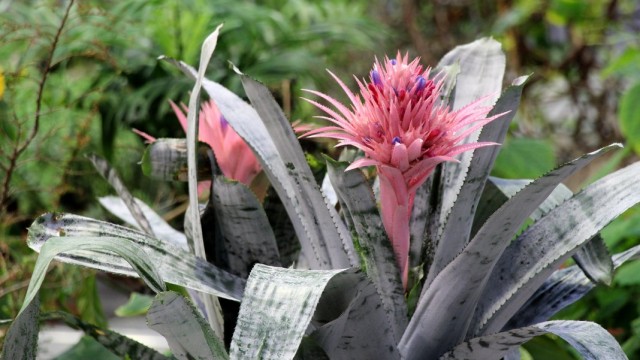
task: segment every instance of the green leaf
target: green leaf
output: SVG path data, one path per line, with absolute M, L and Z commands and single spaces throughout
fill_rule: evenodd
M 500 260 L 496 265 L 489 280 L 491 286 L 486 288 L 483 297 L 483 302 L 478 307 L 478 325 L 476 333 L 485 333 L 500 330 L 507 322 L 556 268 L 613 219 L 635 204 L 640 202 L 640 184 L 637 180 L 640 170 L 640 163 L 636 163 L 613 173 L 591 185 L 556 208 L 529 228 L 506 248 Z
M 124 304 L 116 308 L 114 312 L 116 316 L 123 317 L 130 317 L 142 315 L 146 314 L 153 300 L 152 296 L 141 294 L 136 292 L 132 292 L 130 296 L 129 300 Z
M 598 360 L 602 359 L 615 360 L 627 360 L 626 356 L 612 335 L 596 323 L 577 321 L 550 321 L 526 327 L 475 338 L 462 343 L 439 359 L 445 360 L 450 359 L 464 359 L 473 360 L 498 359 L 505 355 L 509 350 L 522 344 L 534 337 L 549 333 L 554 334 L 562 338 L 575 348 L 585 360 Z
M 465 178 L 445 224 L 442 235 L 438 240 L 435 254 L 425 284 L 425 289 L 440 271 L 460 253 L 469 240 L 475 212 L 491 168 L 500 150 L 500 146 L 488 146 L 474 150 Z M 512 84 L 502 95 L 487 116 L 488 117 L 504 114 L 483 127 L 477 142 L 486 142 L 503 143 L 511 121 L 515 115 L 519 105 L 522 92 L 527 77 L 522 77 L 515 80 Z
M 243 278 L 248 277 L 252 267 L 256 263 L 274 266 L 281 266 L 276 240 L 265 212 L 257 198 L 250 189 L 240 182 L 227 179 L 222 176 L 216 176 L 214 180 L 212 199 L 213 207 L 216 214 L 217 222 L 221 229 L 228 266 L 230 272 Z
M 36 359 L 38 346 L 39 318 L 40 311 L 39 306 L 39 299 L 36 291 L 26 305 L 21 311 L 11 325 L 4 339 L 4 346 L 2 350 L 2 359 L 29 360 Z
M 147 315 L 147 320 L 149 327 L 163 335 L 167 340 L 174 355 L 179 359 L 229 359 L 223 344 L 216 336 L 211 328 L 193 305 L 182 296 L 174 292 L 162 292 L 155 297 Z
M 615 280 L 616 284 L 623 286 L 638 285 L 640 284 L 640 262 L 634 262 L 621 268 L 616 275 Z
M 80 289 L 80 293 L 77 298 L 77 310 L 79 314 L 81 314 L 83 320 L 94 324 L 101 327 L 107 327 L 108 323 L 103 309 L 99 293 L 98 292 L 95 273 L 90 273 L 82 282 Z
M 161 354 L 155 350 L 125 336 L 110 330 L 98 327 L 94 325 L 84 322 L 72 315 L 61 311 L 43 314 L 43 320 L 61 320 L 67 325 L 74 329 L 81 330 L 87 335 L 91 337 L 107 349 L 120 358 L 142 360 L 168 360 L 169 358 Z
M 296 353 L 305 332 L 313 315 L 321 295 L 330 280 L 345 270 L 297 270 L 272 267 L 256 264 L 249 277 L 241 306 L 236 328 L 232 340 L 230 352 L 230 357 L 236 359 L 276 359 L 281 360 L 292 359 Z
M 617 146 L 613 145 L 588 154 L 565 165 L 534 181 L 510 199 L 494 213 L 460 254 L 441 271 L 422 295 L 415 313 L 400 344 L 402 353 L 410 356 L 433 358 L 440 356 L 464 339 L 472 322 L 472 317 L 478 301 L 486 299 L 480 296 L 486 284 L 490 284 L 488 288 L 495 288 L 495 281 L 487 281 L 493 268 L 516 232 L 527 218 L 561 181 L 585 166 L 595 158 Z M 431 324 L 427 328 L 419 324 Z M 490 302 L 487 307 L 495 303 Z
M 407 324 L 407 306 L 404 296 L 404 291 L 399 271 L 391 243 L 388 238 L 380 217 L 372 190 L 361 170 L 356 169 L 344 172 L 350 163 L 338 162 L 326 157 L 328 174 L 337 193 L 342 209 L 350 220 L 358 241 L 368 277 L 372 280 L 381 299 L 392 325 L 394 341 L 398 342 Z
M 498 156 L 492 171 L 492 175 L 503 178 L 537 178 L 554 167 L 556 162 L 553 145 L 545 140 L 541 140 L 522 138 L 510 138 L 502 145 L 502 150 Z
M 636 154 L 640 154 L 640 82 L 638 82 L 625 92 L 620 101 L 619 110 L 620 129 L 628 143 L 634 150 Z
M 120 358 L 115 355 L 110 351 L 90 336 L 83 336 L 78 343 L 77 343 L 71 348 L 55 358 L 55 360 L 83 360 L 90 359 L 113 360 L 119 360 Z
M 122 243 L 126 246 L 140 252 L 140 256 L 145 255 L 157 269 L 163 280 L 175 284 L 214 295 L 237 301 L 241 298 L 245 283 L 243 279 L 224 271 L 201 259 L 196 258 L 190 253 L 131 229 L 101 221 L 70 214 L 45 214 L 36 220 L 29 229 L 28 245 L 36 251 L 40 251 L 45 244 L 52 240 L 58 240 L 73 250 L 74 244 L 84 244 L 92 241 L 110 248 Z M 76 251 L 70 254 L 65 253 L 57 255 L 58 260 L 82 265 L 110 272 L 131 276 L 139 276 L 133 268 L 128 263 L 118 256 L 89 248 L 88 250 Z M 120 240 L 95 240 L 106 236 Z

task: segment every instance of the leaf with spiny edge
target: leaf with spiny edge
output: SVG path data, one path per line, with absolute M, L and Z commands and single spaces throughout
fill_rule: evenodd
M 542 203 L 561 181 L 585 166 L 597 157 L 619 145 L 615 144 L 583 156 L 534 181 L 509 200 L 494 213 L 460 254 L 440 272 L 422 295 L 400 345 L 402 354 L 410 358 L 433 358 L 441 355 L 463 340 L 472 322 L 473 313 L 479 301 L 485 301 L 482 295 L 485 284 L 491 284 L 490 288 L 496 287 L 494 282 L 487 282 L 494 266 L 499 260 L 516 232 L 529 215 Z M 428 328 L 419 324 L 429 324 Z M 459 274 L 466 274 L 463 278 Z
M 489 281 L 492 285 L 485 289 L 475 317 L 475 325 L 472 333 L 479 334 L 496 331 L 502 328 L 507 322 L 544 282 L 558 266 L 616 217 L 640 201 L 640 183 L 636 180 L 640 173 L 640 163 L 636 163 L 613 173 L 589 186 L 550 212 L 531 226 L 507 247 L 494 269 Z

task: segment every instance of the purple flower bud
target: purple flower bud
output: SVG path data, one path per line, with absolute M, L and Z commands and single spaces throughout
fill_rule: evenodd
M 372 70 L 370 74 L 373 85 L 374 84 L 377 86 L 382 86 L 382 81 L 379 74 L 377 70 Z
M 424 89 L 426 86 L 427 81 L 426 81 L 424 77 L 420 76 L 417 76 L 415 83 L 416 82 L 415 88 L 416 86 L 416 91 L 420 91 Z
M 402 142 L 400 138 L 400 137 L 397 136 L 392 139 L 392 143 L 395 145 L 397 144 L 401 144 Z
M 390 63 L 395 66 L 397 63 L 396 59 L 392 59 L 391 58 Z

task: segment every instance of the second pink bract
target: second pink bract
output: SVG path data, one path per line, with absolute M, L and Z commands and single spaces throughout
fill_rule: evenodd
M 447 161 L 457 161 L 454 156 L 464 152 L 495 143 L 476 143 L 458 144 L 467 136 L 497 117 L 485 117 L 491 108 L 480 104 L 486 99 L 478 100 L 456 111 L 451 111 L 447 106 L 439 105 L 438 100 L 441 95 L 443 79 L 435 81 L 431 78 L 431 68 L 423 69 L 417 58 L 408 63 L 408 57 L 398 54 L 394 60 L 386 58 L 384 62 L 375 61 L 368 83 L 356 79 L 360 92 L 356 95 L 338 78 L 330 72 L 351 101 L 351 108 L 347 107 L 328 95 L 312 90 L 307 91 L 329 102 L 335 110 L 312 100 L 307 100 L 329 115 L 320 117 L 334 124 L 307 132 L 304 136 L 334 138 L 339 140 L 338 146 L 351 145 L 363 151 L 366 156 L 353 162 L 346 170 L 375 165 L 380 179 L 380 195 L 382 220 L 393 247 L 404 285 L 406 290 L 408 276 L 409 230 L 410 217 L 417 188 L 425 181 L 439 163 Z
M 257 174 L 261 171 L 261 167 L 253 152 L 240 136 L 230 127 L 222 115 L 213 101 L 209 101 L 202 104 L 199 119 L 199 140 L 206 143 L 213 149 L 218 165 L 225 176 L 243 183 L 249 186 Z M 186 106 L 182 103 L 182 111 L 175 103 L 171 102 L 170 103 L 180 122 L 184 130 L 187 131 Z

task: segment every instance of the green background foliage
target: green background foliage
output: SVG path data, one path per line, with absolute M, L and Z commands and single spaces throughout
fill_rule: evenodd
M 291 120 L 313 121 L 314 109 L 300 99 L 303 88 L 318 89 L 344 99 L 341 90 L 326 75 L 327 68 L 346 80 L 350 74 L 366 76 L 374 56 L 380 58 L 398 51 L 420 56 L 425 64 L 433 65 L 449 49 L 482 36 L 492 36 L 502 43 L 507 56 L 507 82 L 522 74 L 533 74 L 523 96 L 523 101 L 492 175 L 510 178 L 534 178 L 567 160 L 615 141 L 625 142 L 628 148 L 571 179 L 569 186 L 577 191 L 603 167 L 614 167 L 633 161 L 640 152 L 640 48 L 637 1 L 609 1 L 545 0 L 424 2 L 417 0 L 330 0 L 275 0 L 249 1 L 225 0 L 83 1 L 73 6 L 47 69 L 46 60 L 64 14 L 64 2 L 48 0 L 2 1 L 0 12 L 0 188 L 0 318 L 13 318 L 19 309 L 36 255 L 23 244 L 26 226 L 43 211 L 66 211 L 115 220 L 97 205 L 96 197 L 112 193 L 108 184 L 97 176 L 84 154 L 97 153 L 110 160 L 134 195 L 150 204 L 177 228 L 183 227 L 178 218 L 186 205 L 185 184 L 156 182 L 143 176 L 138 163 L 145 145 L 130 129 L 136 128 L 158 137 L 180 137 L 184 135 L 167 101 L 186 102 L 191 83 L 156 57 L 163 54 L 197 65 L 201 41 L 218 23 L 225 23 L 216 54 L 209 67 L 208 76 L 242 95 L 239 78 L 231 75 L 229 62 L 268 85 Z M 640 356 L 640 279 L 637 262 L 622 266 L 611 289 L 599 287 L 581 301 L 562 312 L 558 317 L 597 321 L 615 335 L 631 358 Z M 44 309 L 64 309 L 80 316 L 83 320 L 103 326 L 106 322 L 96 290 L 96 273 L 85 269 L 58 264 L 51 266 L 48 283 L 53 290 L 42 291 Z M 640 216 L 638 209 L 631 209 L 602 232 L 611 253 L 638 243 Z M 565 344 L 552 337 L 530 341 L 525 348 L 536 360 L 553 351 L 554 356 L 574 356 Z M 34 126 L 38 91 L 44 72 L 48 76 L 41 99 L 40 126 L 34 139 L 18 157 L 14 151 L 24 144 Z M 331 150 L 326 143 L 302 141 L 310 160 Z M 91 340 L 86 338 L 76 348 L 92 348 Z

